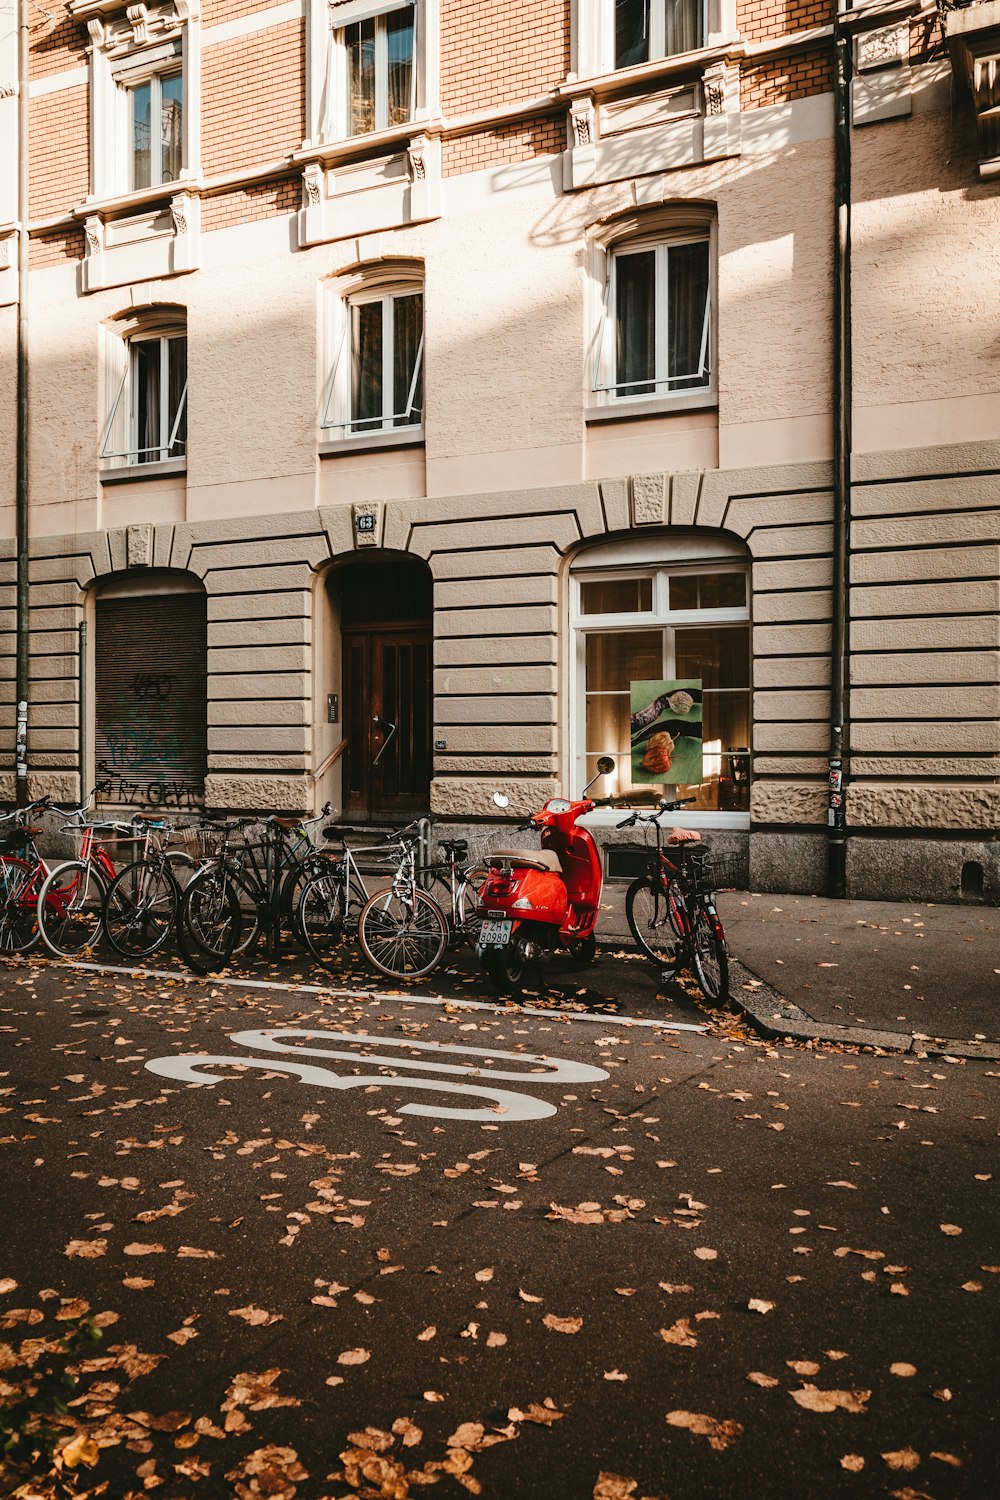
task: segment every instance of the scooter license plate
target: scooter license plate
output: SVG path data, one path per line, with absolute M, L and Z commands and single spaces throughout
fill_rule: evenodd
M 510 940 L 513 925 L 512 920 L 485 920 L 481 927 L 479 941 L 481 947 L 501 947 L 506 945 Z

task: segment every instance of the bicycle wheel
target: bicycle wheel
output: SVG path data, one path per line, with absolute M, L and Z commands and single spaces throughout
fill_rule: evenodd
M 691 957 L 696 977 L 706 999 L 713 1003 L 726 1003 L 729 998 L 729 979 L 727 946 L 719 928 L 705 910 L 700 908 L 695 918 Z
M 16 856 L 0 856 L 0 953 L 23 953 L 29 951 L 39 939 L 40 933 L 37 917 L 37 872 L 33 866 Z
M 296 911 L 295 934 L 312 956 L 322 963 L 328 961 L 332 953 L 341 943 L 345 932 L 345 886 L 339 874 L 323 872 L 310 878 L 302 889 Z
M 466 870 L 457 888 L 455 902 L 457 925 L 456 936 L 473 946 L 477 945 L 483 918 L 479 892 L 490 872 L 487 865 L 477 865 Z
M 283 883 L 281 893 L 281 907 L 284 926 L 287 921 L 296 942 L 316 957 L 315 949 L 311 946 L 303 926 L 303 907 L 302 900 L 307 886 L 314 881 L 329 880 L 336 882 L 339 861 L 329 855 L 314 853 L 288 871 Z M 316 918 L 318 926 L 318 938 L 321 943 L 324 920 L 323 911 L 329 904 L 328 898 L 322 898 L 315 892 L 313 900 L 319 902 Z M 334 942 L 338 944 L 343 933 L 343 921 L 341 917 L 340 933 L 334 937 Z
M 634 880 L 626 892 L 625 908 L 627 921 L 636 945 L 648 957 L 659 965 L 670 965 L 675 959 L 678 941 L 671 919 L 669 898 L 659 883 L 647 875 Z
M 112 946 L 125 957 L 148 957 L 164 945 L 175 924 L 179 894 L 178 886 L 168 864 L 157 860 L 141 860 L 128 865 L 118 874 L 108 890 L 104 908 L 105 931 Z
M 103 909 L 108 890 L 108 880 L 87 860 L 73 860 L 58 866 L 49 873 L 40 889 L 37 904 L 37 918 L 42 939 L 46 947 L 57 957 L 75 957 L 96 946 L 103 933 Z
M 181 899 L 176 926 L 178 946 L 184 960 L 196 973 L 205 974 L 226 966 L 235 951 L 241 932 L 241 911 L 239 899 L 225 871 L 209 868 L 192 878 Z
M 392 889 L 374 893 L 361 912 L 358 931 L 361 948 L 368 961 L 380 972 L 391 978 L 410 980 L 425 976 L 439 964 L 447 946 L 448 924 L 438 904 L 418 888 L 413 888 L 412 901 L 397 895 Z

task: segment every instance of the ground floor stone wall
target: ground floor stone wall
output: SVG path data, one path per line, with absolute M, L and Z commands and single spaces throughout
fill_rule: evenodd
M 322 770 L 340 734 L 323 713 L 327 693 L 338 684 L 329 646 L 327 576 L 359 553 L 422 558 L 433 579 L 433 735 L 436 746 L 428 810 L 446 824 L 480 823 L 496 816 L 491 794 L 502 789 L 518 817 L 568 787 L 568 662 L 567 565 L 582 547 L 611 539 L 654 538 L 667 558 L 678 537 L 720 536 L 744 549 L 751 583 L 752 671 L 752 783 L 748 828 L 732 828 L 750 882 L 759 889 L 820 890 L 824 883 L 832 594 L 832 494 L 827 462 L 765 468 L 628 475 L 616 480 L 462 497 L 414 499 L 203 523 L 153 524 L 31 540 L 30 790 L 69 801 L 89 771 L 79 709 L 88 689 L 80 632 L 98 584 L 167 568 L 190 576 L 205 589 L 208 619 L 206 804 L 219 810 L 313 809 L 339 796 L 337 764 Z M 850 570 L 848 775 L 849 881 L 852 893 L 997 900 L 1000 793 L 1000 446 L 981 444 L 861 456 L 854 464 Z M 0 797 L 13 797 L 15 616 L 14 559 L 0 564 Z

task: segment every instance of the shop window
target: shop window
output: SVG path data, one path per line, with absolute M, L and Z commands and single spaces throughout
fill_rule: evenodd
M 421 272 L 412 267 L 383 267 L 349 279 L 346 285 L 334 284 L 329 294 L 328 345 L 332 352 L 328 371 L 321 428 L 334 440 L 374 435 L 400 434 L 411 437 L 421 432 L 423 403 L 423 293 Z
M 153 463 L 183 463 L 186 451 L 187 423 L 187 336 L 183 309 L 150 310 L 138 318 L 112 323 L 106 331 L 106 365 L 109 402 L 99 457 L 108 464 L 136 467 Z
M 573 785 L 582 785 L 595 775 L 598 756 L 613 755 L 617 768 L 611 792 L 631 804 L 645 805 L 662 796 L 696 797 L 695 812 L 748 813 L 751 715 L 749 618 L 746 567 L 730 547 L 710 562 L 691 559 L 692 542 L 677 547 L 676 561 L 639 560 L 615 567 L 612 546 L 582 554 L 571 575 L 571 612 L 575 643 Z M 669 776 L 670 756 L 664 753 L 662 779 L 648 779 L 658 769 L 650 756 L 646 780 L 633 776 L 632 682 L 700 684 L 702 775 L 685 781 Z M 665 732 L 681 738 L 666 706 L 662 711 Z M 670 558 L 670 541 L 656 543 L 663 558 Z
M 113 783 L 109 801 L 132 807 L 191 807 L 203 802 L 207 757 L 207 600 L 201 584 L 188 575 L 149 572 L 124 577 L 106 586 L 96 598 L 94 662 L 95 678 L 94 760 L 97 776 Z

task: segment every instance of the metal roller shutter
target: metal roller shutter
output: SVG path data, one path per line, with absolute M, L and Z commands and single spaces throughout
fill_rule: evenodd
M 207 757 L 207 612 L 204 594 L 167 594 L 147 597 L 97 600 L 95 653 L 96 695 L 95 762 L 99 776 L 109 776 L 115 786 L 109 800 L 137 807 L 186 807 L 203 803 Z

